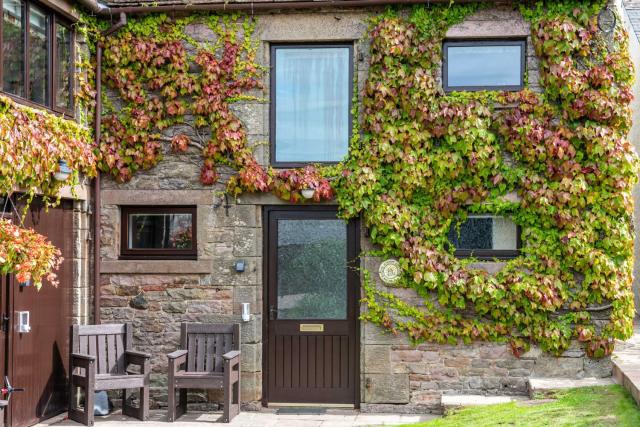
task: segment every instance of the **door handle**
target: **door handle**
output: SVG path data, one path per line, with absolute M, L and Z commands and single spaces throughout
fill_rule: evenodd
M 277 315 L 278 311 L 273 305 L 269 307 L 269 320 L 275 320 L 277 319 Z

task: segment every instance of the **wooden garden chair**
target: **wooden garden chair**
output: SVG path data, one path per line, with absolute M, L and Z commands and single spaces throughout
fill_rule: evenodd
M 240 324 L 231 325 L 196 323 L 181 323 L 181 349 L 168 355 L 169 368 L 168 377 L 168 421 L 172 422 L 187 411 L 187 388 L 206 389 L 224 389 L 224 403 L 223 422 L 228 422 L 240 412 Z M 176 389 L 180 392 L 179 399 L 176 403 Z
M 94 391 L 113 390 L 122 390 L 122 413 L 145 421 L 149 414 L 149 391 L 150 355 L 132 350 L 132 324 L 103 324 L 82 326 L 76 325 L 71 326 L 70 377 L 69 409 L 68 414 L 70 419 L 89 426 L 94 424 Z M 127 389 L 139 389 L 140 395 L 138 409 L 127 403 Z M 84 389 L 84 411 L 78 408 L 78 388 Z M 139 367 L 138 373 L 129 369 L 131 365 Z

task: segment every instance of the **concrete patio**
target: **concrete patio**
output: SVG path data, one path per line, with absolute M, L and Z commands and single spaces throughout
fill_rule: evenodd
M 277 410 L 269 409 L 258 412 L 242 412 L 228 424 L 219 424 L 234 427 L 340 427 L 402 425 L 435 419 L 438 415 L 426 414 L 384 414 L 362 413 L 351 410 L 329 410 L 321 414 L 311 414 L 302 410 L 297 413 L 277 413 Z M 105 417 L 96 417 L 95 425 L 101 427 L 119 427 L 123 425 L 130 427 L 138 426 L 151 427 L 173 425 L 177 427 L 202 427 L 208 423 L 217 423 L 222 413 L 188 413 L 172 424 L 166 421 L 166 411 L 152 410 L 149 421 L 144 422 L 115 413 Z M 65 414 L 36 426 L 53 426 L 57 427 L 70 426 L 76 427 L 81 425 L 68 419 Z

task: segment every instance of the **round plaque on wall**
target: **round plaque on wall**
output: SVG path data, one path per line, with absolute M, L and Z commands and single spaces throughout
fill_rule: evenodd
M 382 262 L 379 267 L 379 275 L 381 279 L 384 283 L 388 285 L 392 285 L 396 284 L 399 280 L 401 275 L 401 270 L 400 265 L 398 261 L 394 259 L 389 259 Z

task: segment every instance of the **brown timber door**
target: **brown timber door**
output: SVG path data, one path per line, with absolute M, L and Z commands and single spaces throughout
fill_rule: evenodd
M 357 292 L 359 288 L 359 276 L 354 266 L 358 251 L 358 224 L 338 219 L 334 207 L 273 207 L 265 209 L 266 227 L 266 324 L 265 403 L 358 404 L 358 353 Z
M 33 285 L 23 286 L 17 283 L 15 277 L 3 278 L 2 283 L 3 287 L 1 301 L 3 315 L 7 314 L 8 320 L 2 334 L 4 369 L 14 387 L 24 388 L 24 391 L 14 393 L 5 414 L 7 424 L 13 426 L 30 426 L 65 411 L 67 402 L 67 373 L 69 330 L 71 324 L 73 236 L 73 206 L 71 201 L 62 201 L 60 206 L 45 210 L 36 198 L 27 213 L 24 221 L 25 225 L 46 236 L 62 253 L 64 260 L 56 274 L 60 283 L 57 288 L 44 281 L 39 292 Z M 29 311 L 31 331 L 27 333 L 18 333 L 16 316 L 18 311 Z

